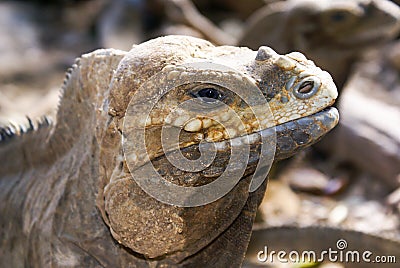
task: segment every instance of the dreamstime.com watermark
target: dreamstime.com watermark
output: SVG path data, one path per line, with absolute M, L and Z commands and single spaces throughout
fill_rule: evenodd
M 257 255 L 257 261 L 264 263 L 266 262 L 271 263 L 275 262 L 286 263 L 320 263 L 324 261 L 346 263 L 378 263 L 382 264 L 387 263 L 397 263 L 396 256 L 390 255 L 376 255 L 371 251 L 367 250 L 363 251 L 353 250 L 347 250 L 348 244 L 345 239 L 339 239 L 336 243 L 336 250 L 330 247 L 317 253 L 316 251 L 310 250 L 301 251 L 301 252 L 294 250 L 287 252 L 283 250 L 279 251 L 270 251 L 266 245 L 263 250 L 259 251 Z

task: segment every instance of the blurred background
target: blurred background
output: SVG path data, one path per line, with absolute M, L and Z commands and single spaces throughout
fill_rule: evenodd
M 0 1 L 0 125 L 17 124 L 27 124 L 26 115 L 33 119 L 45 114 L 51 115 L 55 114 L 64 73 L 80 55 L 98 48 L 113 48 L 129 50 L 131 46 L 158 36 L 170 34 L 184 34 L 206 39 L 217 45 L 229 45 L 246 46 L 255 49 L 262 45 L 270 46 L 281 54 L 299 50 L 317 64 L 331 73 L 341 94 L 337 103 L 341 116 L 340 125 L 316 146 L 274 167 L 271 173 L 267 196 L 260 207 L 257 223 L 268 226 L 324 224 L 338 226 L 400 238 L 400 107 L 400 43 L 398 39 L 400 30 L 400 0 L 248 0 L 244 1 L 230 0 L 89 0 L 33 0 L 29 1 Z

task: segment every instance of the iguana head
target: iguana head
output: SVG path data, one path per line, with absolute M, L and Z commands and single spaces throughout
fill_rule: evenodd
M 400 8 L 395 4 L 390 1 L 384 0 L 359 0 L 355 1 L 339 0 L 326 0 L 320 1 L 298 0 L 290 1 L 292 6 L 291 15 L 293 22 L 299 24 L 298 34 L 303 34 L 304 38 L 308 38 L 309 50 L 314 46 L 323 45 L 332 49 L 344 50 L 349 49 L 361 49 L 361 47 L 375 45 L 394 37 L 400 29 Z
M 380 45 L 396 37 L 400 30 L 400 7 L 389 0 L 292 0 L 287 0 L 267 5 L 256 12 L 248 20 L 246 30 L 237 43 L 255 49 L 262 44 L 267 44 L 280 53 L 285 53 L 289 51 L 301 51 L 320 66 L 330 72 L 340 89 L 343 85 L 350 71 L 351 64 L 366 50 Z
M 400 7 L 389 0 L 321 0 L 317 1 L 311 0 L 287 0 L 268 5 L 256 12 L 249 20 L 247 30 L 238 43 L 254 48 L 265 42 L 279 51 L 288 51 L 295 49 L 310 53 L 314 50 L 333 51 L 348 52 L 355 53 L 366 47 L 375 46 L 395 37 L 400 29 Z
M 156 39 L 134 47 L 124 58 L 117 69 L 110 87 L 110 102 L 105 103 L 105 109 L 109 111 L 110 119 L 103 143 L 101 166 L 114 168 L 101 170 L 105 186 L 98 195 L 105 200 L 100 208 L 113 236 L 119 243 L 148 258 L 169 258 L 179 261 L 201 250 L 223 233 L 239 215 L 248 198 L 253 173 L 257 171 L 265 176 L 275 155 L 277 159 L 289 156 L 298 150 L 313 143 L 336 125 L 338 121 L 338 113 L 334 108 L 324 109 L 332 105 L 338 95 L 330 74 L 321 70 L 299 53 L 294 52 L 286 55 L 279 55 L 268 47 L 260 47 L 257 52 L 244 48 L 226 46 L 216 47 L 205 41 L 191 37 L 173 36 Z M 216 198 L 213 194 L 222 176 L 226 179 L 222 188 L 229 190 Z M 187 192 L 188 188 L 204 189 L 196 192 Z M 259 161 L 263 162 L 260 169 L 256 168 Z M 115 145 L 122 144 L 122 148 Z

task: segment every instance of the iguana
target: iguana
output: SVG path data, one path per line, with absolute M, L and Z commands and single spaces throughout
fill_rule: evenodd
M 237 43 L 254 49 L 260 44 L 267 44 L 280 53 L 293 50 L 300 51 L 319 65 L 331 73 L 339 89 L 343 86 L 352 65 L 362 54 L 366 49 L 378 46 L 396 37 L 400 30 L 400 10 L 399 6 L 387 0 L 358 0 L 354 1 L 340 0 L 324 0 L 320 1 L 306 0 L 287 0 L 289 1 L 278 2 L 264 7 L 252 15 L 247 22 L 246 31 Z
M 298 52 L 280 55 L 268 47 L 260 47 L 258 51 L 230 46 L 215 46 L 204 40 L 183 36 L 166 36 L 136 45 L 128 52 L 111 49 L 101 49 L 82 56 L 67 73 L 55 123 L 45 118 L 37 123 L 30 120 L 28 127 L 8 126 L 0 130 L 0 209 L 1 213 L 0 266 L 20 267 L 237 267 L 241 265 L 249 240 L 256 211 L 265 191 L 266 180 L 254 191 L 250 191 L 252 176 L 257 170 L 257 162 L 263 156 L 275 161 L 292 155 L 317 141 L 338 123 L 338 111 L 331 106 L 337 97 L 336 87 L 331 77 Z M 218 199 L 203 205 L 174 205 L 146 192 L 138 180 L 150 164 L 169 183 L 191 189 L 217 182 L 226 171 L 233 177 L 239 175 L 239 180 L 229 192 Z M 187 160 L 202 159 L 202 154 L 211 144 L 217 149 L 214 161 L 199 170 L 185 171 L 171 164 L 169 156 L 179 150 Z M 175 147 L 163 147 L 163 128 L 178 130 L 179 138 Z M 247 144 L 250 148 L 247 162 L 245 155 L 239 155 L 239 161 L 228 163 L 236 149 Z M 263 175 L 268 172 L 268 165 L 258 172 Z M 152 178 L 143 177 L 145 182 L 152 183 Z M 264 152 L 264 141 L 271 144 Z M 148 151 L 134 151 L 142 146 Z M 141 132 L 145 138 L 142 145 Z M 183 199 L 191 196 L 176 196 Z
M 217 44 L 232 44 L 240 46 L 245 46 L 255 49 L 262 45 L 268 45 L 279 53 L 286 53 L 292 51 L 299 51 L 303 53 L 317 64 L 331 73 L 337 86 L 341 89 L 354 62 L 368 49 L 384 43 L 396 37 L 400 30 L 400 7 L 388 0 L 294 0 L 280 1 L 268 4 L 254 12 L 244 23 L 243 34 L 237 37 L 230 37 L 199 12 L 190 0 L 168 0 L 166 6 L 173 6 L 182 21 L 196 30 L 209 40 Z

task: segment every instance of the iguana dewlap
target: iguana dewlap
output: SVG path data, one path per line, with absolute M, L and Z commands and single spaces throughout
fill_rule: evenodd
M 68 73 L 54 126 L 45 120 L 39 124 L 32 124 L 25 130 L 11 126 L 0 131 L 0 207 L 1 215 L 0 266 L 21 267 L 99 267 L 200 267 L 211 266 L 215 267 L 240 266 L 248 243 L 257 207 L 265 191 L 266 181 L 254 192 L 248 191 L 258 160 L 264 154 L 276 160 L 287 157 L 315 142 L 338 123 L 338 114 L 336 108 L 328 108 L 336 99 L 337 91 L 330 75 L 317 67 L 300 53 L 279 55 L 267 47 L 260 47 L 258 51 L 230 46 L 216 47 L 204 40 L 182 36 L 169 36 L 152 40 L 135 46 L 128 52 L 109 49 L 96 51 L 82 56 Z M 165 180 L 179 186 L 196 187 L 217 181 L 227 166 L 243 175 L 231 191 L 217 200 L 202 206 L 188 207 L 164 203 L 146 193 L 137 183 L 136 178 L 150 162 Z M 165 152 L 172 153 L 177 150 L 172 147 L 163 148 L 161 131 L 163 127 L 180 130 L 178 145 L 183 155 L 191 161 L 203 156 L 198 152 L 214 142 L 217 149 L 214 161 L 201 170 L 189 171 L 181 170 L 169 162 Z M 229 166 L 229 158 L 236 148 L 245 144 L 250 146 L 248 161 L 243 165 L 238 161 Z M 146 155 L 140 153 L 140 133 L 144 134 Z M 261 151 L 264 139 L 274 145 L 271 151 Z M 154 103 L 150 110 L 148 103 Z

